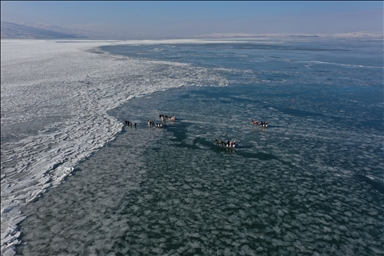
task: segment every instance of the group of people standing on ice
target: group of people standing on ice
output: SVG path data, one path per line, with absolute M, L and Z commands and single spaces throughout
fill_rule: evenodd
M 130 127 L 132 127 L 133 125 L 133 123 L 127 120 L 126 122 L 125 120 L 125 124 Z M 137 123 L 134 123 L 134 125 L 135 129 L 137 127 Z
M 161 114 L 160 113 L 159 117 L 163 122 L 168 121 L 175 121 L 176 116 L 169 116 Z M 166 126 L 162 123 L 156 123 L 153 121 L 148 120 L 147 123 L 149 127 L 151 127 L 162 128 Z M 134 126 L 135 128 L 137 127 L 137 123 L 133 123 L 127 120 L 126 119 L 125 123 L 127 126 L 132 127 Z

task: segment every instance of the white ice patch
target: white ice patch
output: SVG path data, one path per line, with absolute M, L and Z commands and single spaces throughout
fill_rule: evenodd
M 109 141 L 113 140 L 115 136 L 122 129 L 122 124 L 107 114 L 108 110 L 115 108 L 130 99 L 175 87 L 207 85 L 220 86 L 226 85 L 227 81 L 214 71 L 204 68 L 193 67 L 187 64 L 159 61 L 139 60 L 102 53 L 90 53 L 91 48 L 104 45 L 126 44 L 130 42 L 102 41 L 83 41 L 63 42 L 32 40 L 1 40 L 1 115 L 2 139 L 5 131 L 18 138 L 2 143 L 1 148 L 1 236 L 1 255 L 12 254 L 18 237 L 17 224 L 23 219 L 21 207 L 32 201 L 48 188 L 60 184 L 66 176 L 70 174 L 76 164 Z M 35 121 L 40 125 L 20 137 L 18 131 L 13 131 L 14 127 L 32 125 Z

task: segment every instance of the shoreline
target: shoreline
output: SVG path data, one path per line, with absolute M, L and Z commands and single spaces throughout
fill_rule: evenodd
M 183 79 L 185 72 L 196 73 L 205 73 L 203 69 L 168 63 L 168 69 L 181 79 L 169 82 L 166 76 L 155 77 L 154 81 L 132 80 L 129 76 L 146 72 L 157 72 L 158 61 L 146 61 L 107 54 L 95 54 L 88 51 L 106 43 L 88 44 L 62 44 L 50 41 L 20 40 L 6 42 L 2 41 L 2 115 L 2 126 L 19 118 L 8 116 L 6 112 L 15 109 L 20 111 L 20 118 L 26 121 L 36 119 L 36 114 L 44 117 L 51 114 L 50 109 L 44 109 L 38 105 L 37 111 L 30 113 L 23 111 L 23 108 L 35 108 L 35 101 L 12 101 L 17 95 L 21 98 L 26 88 L 32 93 L 31 98 L 36 97 L 40 103 L 63 104 L 72 111 L 70 118 L 53 123 L 46 121 L 45 128 L 39 131 L 37 135 L 29 136 L 14 143 L 2 144 L 1 209 L 2 226 L 1 231 L 1 254 L 14 250 L 14 245 L 19 243 L 20 232 L 17 225 L 23 220 L 22 207 L 32 201 L 48 188 L 57 185 L 72 172 L 77 163 L 115 138 L 117 133 L 121 131 L 122 124 L 107 114 L 107 110 L 113 109 L 132 98 L 150 94 L 159 91 L 185 86 L 192 82 L 199 85 L 199 79 L 223 80 L 218 77 L 205 77 L 188 80 Z M 31 91 L 35 88 L 48 88 L 44 91 Z M 15 62 L 18 67 L 17 72 L 13 69 Z M 62 101 L 67 97 L 72 101 Z

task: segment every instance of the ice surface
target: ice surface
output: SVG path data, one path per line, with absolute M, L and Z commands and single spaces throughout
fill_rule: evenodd
M 78 77 L 83 82 L 66 82 L 69 92 L 63 92 L 59 86 L 52 85 L 58 92 L 73 96 L 74 104 L 56 99 L 45 101 L 59 103 L 63 108 L 55 108 L 56 114 L 66 113 L 60 120 L 52 117 L 45 119 L 50 124 L 31 136 L 17 139 L 13 148 L 2 148 L 9 158 L 3 161 L 2 180 L 10 176 L 15 184 L 2 187 L 11 196 L 5 200 L 4 216 L 21 216 L 20 206 L 26 199 L 25 194 L 36 195 L 45 187 L 50 191 L 21 209 L 27 217 L 21 224 L 21 238 L 28 243 L 16 247 L 21 254 L 47 255 L 51 252 L 69 255 L 97 254 L 102 255 L 176 254 L 221 255 L 272 255 L 295 254 L 369 255 L 383 251 L 381 236 L 384 224 L 380 185 L 383 167 L 382 154 L 382 128 L 370 114 L 381 113 L 368 111 L 374 89 L 368 87 L 370 97 L 361 101 L 364 89 L 359 89 L 358 103 L 351 101 L 356 93 L 341 90 L 345 74 L 355 67 L 332 66 L 329 75 L 319 72 L 319 66 L 311 65 L 311 71 L 297 71 L 299 63 L 283 61 L 283 68 L 277 58 L 265 57 L 268 62 L 257 70 L 196 68 L 188 64 L 143 60 L 139 61 L 122 56 L 116 57 L 92 49 L 96 56 L 88 52 L 78 53 L 95 61 L 89 65 L 98 68 L 88 72 L 89 76 Z M 190 85 L 195 83 L 216 84 L 227 81 L 215 72 L 229 72 L 235 79 L 236 87 L 171 90 L 133 99 L 115 109 L 120 104 L 130 97 L 151 92 L 149 86 L 155 83 L 160 85 L 155 91 L 175 86 L 181 82 Z M 146 126 L 147 118 L 157 118 L 160 113 L 173 113 L 180 119 L 163 129 L 152 129 Z M 104 139 L 114 137 L 111 126 L 123 123 L 125 119 L 136 120 L 141 125 L 136 129 L 124 127 L 115 140 L 105 144 Z M 239 146 L 234 152 L 215 147 L 213 138 L 238 140 Z M 17 226 L 19 219 L 12 223 L 1 223 L 10 228 L 1 236 L 9 241 L 20 234 Z M 252 126 L 249 121 L 256 118 L 269 121 L 271 125 L 268 129 Z M 355 85 L 362 81 L 358 74 L 351 75 L 347 80 Z M 78 163 L 75 170 L 68 164 L 88 155 L 89 159 Z M 366 122 L 355 121 L 373 119 L 369 127 L 365 127 Z M 245 58 L 240 49 L 237 45 L 236 55 Z M 26 155 L 23 147 L 35 153 Z M 71 173 L 64 184 L 59 181 Z M 42 97 L 51 99 L 48 94 L 41 93 Z M 291 72 L 284 68 L 294 65 Z M 290 104 L 294 94 L 295 105 Z M 110 62 L 112 67 L 103 67 Z M 91 150 L 103 146 L 99 151 Z M 33 117 L 22 113 L 25 118 Z M 41 171 L 32 171 L 32 167 Z
M 226 85 L 226 79 L 206 69 L 183 64 L 138 60 L 96 52 L 92 48 L 103 45 L 124 44 L 128 42 L 100 41 L 76 41 L 72 42 L 58 41 L 20 40 L 1 40 L 1 115 L 2 138 L 1 149 L 2 154 L 1 173 L 1 199 L 2 222 L 1 233 L 11 235 L 6 229 L 12 223 L 17 224 L 19 215 L 14 213 L 28 202 L 32 201 L 52 185 L 58 185 L 70 174 L 77 163 L 113 139 L 117 133 L 121 131 L 122 123 L 105 113 L 132 98 L 171 88 L 192 85 Z M 0 251 L 4 252 L 6 244 L 2 242 Z
M 159 112 L 180 111 L 180 120 L 162 130 L 141 127 L 137 129 L 128 128 L 113 141 L 78 166 L 82 171 L 77 172 L 64 184 L 49 193 L 41 200 L 24 208 L 31 215 L 39 213 L 39 220 L 29 217 L 21 227 L 29 236 L 24 238 L 29 244 L 19 251 L 44 254 L 44 247 L 53 248 L 48 237 L 66 238 L 68 246 L 57 250 L 62 252 L 71 248 L 73 254 L 86 254 L 91 251 L 97 254 L 119 253 L 132 255 L 141 254 L 255 255 L 284 254 L 337 254 L 358 252 L 360 256 L 381 252 L 380 232 L 383 228 L 383 220 L 376 218 L 384 211 L 379 204 L 381 196 L 377 191 L 368 193 L 367 184 L 355 181 L 352 172 L 347 172 L 341 177 L 336 175 L 348 162 L 337 162 L 334 169 L 324 168 L 324 159 L 338 160 L 347 159 L 360 142 L 371 137 L 361 138 L 361 134 L 351 128 L 346 139 L 336 129 L 327 134 L 317 122 L 301 120 L 307 127 L 291 124 L 290 128 L 265 130 L 249 126 L 237 116 L 224 127 L 217 125 L 223 117 L 214 111 L 210 112 L 210 106 L 217 104 L 214 98 L 194 107 L 195 112 L 205 111 L 206 115 L 197 116 L 187 110 L 192 108 L 193 99 L 178 99 L 178 93 L 167 92 L 168 98 L 164 94 L 136 100 L 110 112 L 119 119 L 127 109 L 135 109 L 135 115 L 145 117 L 150 115 L 154 108 Z M 209 138 L 222 137 L 230 135 L 237 137 L 243 146 L 232 153 L 218 150 Z M 332 142 L 339 150 L 345 140 L 356 140 L 349 150 L 333 151 L 334 157 L 322 149 Z M 227 116 L 244 110 L 233 105 L 224 111 Z M 262 151 L 276 158 L 260 157 L 253 151 Z M 46 228 L 51 232 L 34 232 L 33 230 Z M 275 126 L 289 126 L 283 120 Z M 290 144 L 281 143 L 280 137 L 284 137 Z M 41 220 L 50 220 L 48 224 L 42 225 Z M 269 115 L 269 108 L 262 111 Z M 260 141 L 260 137 L 265 137 L 265 142 Z M 292 150 L 292 144 L 299 146 Z M 40 214 L 38 208 L 45 208 Z M 317 156 L 311 156 L 315 150 Z

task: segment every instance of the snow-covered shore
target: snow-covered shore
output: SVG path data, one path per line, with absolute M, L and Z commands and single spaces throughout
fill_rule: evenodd
M 207 69 L 194 67 L 186 64 L 146 60 L 138 60 L 120 56 L 113 56 L 109 54 L 92 50 L 99 46 L 105 45 L 150 43 L 163 43 L 148 41 L 54 41 L 32 40 L 1 40 L 1 115 L 2 139 L 1 152 L 1 255 L 11 255 L 15 254 L 14 245 L 21 243 L 18 225 L 25 217 L 22 212 L 22 207 L 37 198 L 50 187 L 59 185 L 72 171 L 76 164 L 109 141 L 113 140 L 122 127 L 122 123 L 107 114 L 108 110 L 112 109 L 132 98 L 171 88 L 193 85 L 225 85 L 227 80 Z M 23 127 L 20 132 L 16 127 Z

